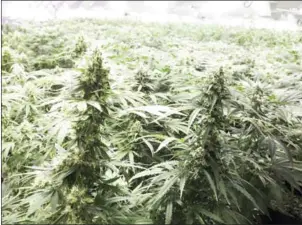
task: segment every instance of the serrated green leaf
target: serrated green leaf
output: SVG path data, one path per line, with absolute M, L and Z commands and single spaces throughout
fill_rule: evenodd
M 219 191 L 222 193 L 228 204 L 230 204 L 230 202 L 228 198 L 226 189 L 223 181 L 222 180 L 218 183 L 219 189 Z
M 159 190 L 158 194 L 153 198 L 155 199 L 152 199 L 153 204 L 158 202 L 165 194 L 170 191 L 172 186 L 174 185 L 178 178 L 175 176 L 171 177 L 169 178 L 171 179 L 167 179 L 160 190 Z
M 87 104 L 92 106 L 98 110 L 98 111 L 103 112 L 102 108 L 101 107 L 99 102 L 93 101 L 87 101 Z
M 224 223 L 224 222 L 219 216 L 212 213 L 204 209 L 200 208 L 198 208 L 198 212 L 205 216 L 209 217 L 209 218 L 214 220 L 215 221 L 220 223 Z
M 55 191 L 51 198 L 51 201 L 50 203 L 53 213 L 56 209 L 58 204 L 59 198 L 58 193 L 59 192 Z
M 162 148 L 166 147 L 169 143 L 177 139 L 173 138 L 174 137 L 167 137 L 159 146 L 155 152 L 155 153 L 159 152 Z
M 162 173 L 163 170 L 159 168 L 153 168 L 155 169 L 146 170 L 138 173 L 133 176 L 130 180 L 130 182 L 134 180 L 135 179 L 147 176 L 150 176 Z
M 172 220 L 173 212 L 173 203 L 170 201 L 167 205 L 166 209 L 165 220 L 165 224 L 171 224 Z
M 233 187 L 235 187 L 235 189 L 236 189 L 241 193 L 254 204 L 255 207 L 260 209 L 260 208 L 253 197 L 242 187 L 237 184 L 233 182 L 232 183 Z
M 152 156 L 154 155 L 154 149 L 152 145 L 149 141 L 144 138 L 142 138 L 145 144 L 147 145 L 151 152 Z
M 182 177 L 181 179 L 180 177 L 180 184 L 179 182 L 180 190 L 180 198 L 181 200 L 182 196 L 184 189 L 187 177 L 186 179 L 186 177 Z
M 202 109 L 200 108 L 198 108 L 194 110 L 191 114 L 189 118 L 188 124 L 187 131 L 188 132 L 196 118 L 199 113 Z
M 66 121 L 62 122 L 62 123 L 58 132 L 57 139 L 57 143 L 60 145 L 62 145 L 64 140 L 66 137 L 69 131 L 70 127 L 70 123 Z
M 218 201 L 218 198 L 216 188 L 214 181 L 210 175 L 205 169 L 204 172 L 208 180 L 210 185 L 215 197 L 216 201 Z

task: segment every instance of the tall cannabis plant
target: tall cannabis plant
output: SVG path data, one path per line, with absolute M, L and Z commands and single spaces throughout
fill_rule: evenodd
M 275 202 L 281 208 L 283 207 L 282 196 L 286 189 L 283 182 L 290 184 L 293 188 L 300 189 L 302 175 L 301 172 L 301 162 L 296 156 L 301 154 L 301 140 L 296 136 L 298 127 L 302 128 L 300 118 L 290 111 L 290 108 L 294 109 L 298 107 L 300 95 L 296 92 L 287 91 L 278 93 L 280 90 L 271 89 L 271 85 L 261 84 L 259 81 L 247 80 L 242 87 L 241 93 L 235 95 L 237 99 L 236 103 L 238 107 L 245 110 L 240 113 L 232 113 L 233 120 L 236 129 L 234 133 L 238 138 L 237 142 L 245 157 L 241 158 L 242 162 L 240 171 L 241 175 L 258 189 L 265 193 L 262 198 L 268 205 L 272 206 L 271 201 Z
M 199 108 L 207 117 L 200 121 L 202 124 L 195 125 L 200 128 L 196 130 L 196 135 L 180 140 L 176 140 L 172 146 L 174 153 L 174 159 L 177 161 L 172 160 L 157 164 L 146 171 L 136 174 L 132 179 L 136 179 L 147 176 L 151 176 L 151 178 L 147 179 L 145 185 L 151 187 L 150 192 L 154 194 L 147 204 L 153 217 L 154 223 L 185 223 L 202 222 L 204 215 L 213 215 L 207 210 L 212 208 L 215 204 L 215 199 L 209 194 L 211 187 L 209 184 L 205 185 L 204 177 L 208 177 L 211 185 L 213 181 L 210 174 L 207 169 L 211 162 L 210 160 L 214 161 L 218 158 L 220 150 L 219 145 L 220 140 L 217 133 L 223 116 L 221 114 L 221 102 L 225 96 L 223 80 L 220 74 L 214 76 L 214 81 L 209 85 L 209 89 L 202 94 L 196 102 Z M 217 220 L 222 221 L 219 217 Z
M 66 179 L 66 189 L 63 189 L 61 194 L 67 197 L 65 200 L 66 206 L 66 218 L 68 223 L 92 223 L 99 218 L 94 218 L 94 213 L 89 209 L 100 194 L 95 193 L 95 197 L 90 189 L 95 189 L 104 183 L 102 175 L 106 172 L 106 161 L 111 158 L 108 155 L 108 148 L 101 138 L 106 134 L 102 133 L 108 110 L 106 105 L 106 101 L 110 87 L 108 77 L 108 70 L 104 69 L 102 64 L 102 60 L 100 52 L 96 50 L 93 55 L 92 63 L 80 78 L 78 90 L 83 92 L 83 99 L 87 102 L 91 101 L 92 103 L 86 105 L 86 109 L 79 117 L 74 127 L 76 139 L 74 141 L 74 145 L 70 146 L 70 156 L 57 168 L 57 172 L 68 171 L 72 172 Z
M 109 111 L 107 103 L 108 96 L 110 95 L 110 88 L 108 75 L 109 71 L 103 68 L 103 63 L 100 52 L 97 49 L 93 54 L 92 59 L 88 67 L 79 78 L 79 83 L 74 94 L 74 100 L 69 102 L 69 116 L 74 117 L 71 121 L 72 126 L 65 125 L 71 129 L 62 136 L 61 131 L 57 135 L 61 135 L 60 140 L 56 145 L 57 153 L 50 163 L 45 162 L 41 167 L 32 167 L 35 171 L 23 175 L 23 179 L 29 180 L 32 175 L 34 179 L 27 189 L 24 199 L 20 202 L 20 210 L 24 211 L 25 215 L 26 221 L 36 222 L 73 223 L 96 223 L 100 224 L 107 223 L 122 223 L 133 222 L 130 208 L 121 204 L 117 204 L 113 199 L 119 196 L 123 196 L 128 194 L 126 184 L 119 175 L 119 171 L 111 157 L 113 149 L 108 139 L 106 131 L 106 120 L 109 116 Z M 75 110 L 73 106 L 78 106 Z
M 177 139 L 169 146 L 174 153 L 174 160 L 170 160 L 156 165 L 147 170 L 135 175 L 132 179 L 136 179 L 147 176 L 151 176 L 145 183 L 149 191 L 154 194 L 147 204 L 155 223 L 186 223 L 190 224 L 195 223 L 209 224 L 214 223 L 245 223 L 249 221 L 245 216 L 244 204 L 241 200 L 250 201 L 253 205 L 250 209 L 256 207 L 265 212 L 265 209 L 250 195 L 250 190 L 257 192 L 239 171 L 241 163 L 240 159 L 241 155 L 237 148 L 236 137 L 231 135 L 232 119 L 226 113 L 232 104 L 230 93 L 228 90 L 223 71 L 220 68 L 220 71 L 211 76 L 205 83 L 200 94 L 190 104 L 187 108 L 196 107 L 190 114 L 188 122 L 189 130 L 188 134 L 185 138 Z M 254 195 L 261 195 L 261 193 L 257 193 Z
M 87 48 L 87 44 L 84 39 L 85 38 L 81 36 L 81 37 L 78 38 L 74 51 L 76 56 L 79 56 L 86 52 Z

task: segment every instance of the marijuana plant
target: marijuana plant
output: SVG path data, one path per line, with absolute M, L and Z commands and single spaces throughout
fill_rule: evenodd
M 134 217 L 128 207 L 123 208 L 122 205 L 115 203 L 112 198 L 127 194 L 127 187 L 120 176 L 114 161 L 111 160 L 112 151 L 110 142 L 108 143 L 108 133 L 106 133 L 106 120 L 109 116 L 109 112 L 107 104 L 107 99 L 110 93 L 110 88 L 108 75 L 109 71 L 103 68 L 101 54 L 97 49 L 93 55 L 91 63 L 79 79 L 79 84 L 76 90 L 77 93 L 83 93 L 82 100 L 74 99 L 82 106 L 79 113 L 74 112 L 69 116 L 76 116 L 70 131 L 70 136 L 66 136 L 61 144 L 56 144 L 57 154 L 49 163 L 44 163 L 43 170 L 36 168 L 35 172 L 30 173 L 29 177 L 34 176 L 34 180 L 32 184 L 24 194 L 26 196 L 21 203 L 21 209 L 26 209 L 25 214 L 28 221 L 37 222 L 74 223 L 120 223 L 131 222 Z M 38 202 L 31 202 L 31 198 L 37 198 Z
M 267 213 L 269 207 L 299 215 L 299 203 L 291 196 L 301 188 L 301 161 L 302 157 L 301 120 L 302 83 L 300 72 L 301 35 L 297 32 L 281 32 L 261 30 L 228 29 L 214 26 L 142 24 L 138 22 L 80 19 L 65 21 L 50 21 L 43 23 L 25 23 L 21 26 L 5 26 L 3 30 L 2 87 L 2 166 L 6 175 L 3 182 L 3 222 L 8 224 L 23 223 L 118 223 L 215 224 L 234 224 L 251 223 L 255 214 Z M 105 69 L 101 53 L 97 49 L 88 60 L 88 66 L 75 70 L 71 69 L 86 53 L 89 44 L 80 36 L 75 45 L 71 41 L 80 29 L 91 40 L 102 41 L 110 66 L 110 80 L 109 70 Z M 194 63 L 207 58 L 206 68 L 196 67 Z M 143 68 L 137 68 L 140 63 L 145 64 Z
M 87 44 L 84 39 L 84 37 L 80 36 L 82 37 L 79 37 L 76 44 L 75 48 L 74 52 L 75 51 L 76 56 L 79 56 L 86 52 L 87 48 Z
M 4 48 L 2 51 L 2 60 L 1 64 L 2 71 L 9 72 L 7 73 L 11 72 L 11 68 L 14 62 L 14 60 L 12 54 L 9 50 L 8 48 Z

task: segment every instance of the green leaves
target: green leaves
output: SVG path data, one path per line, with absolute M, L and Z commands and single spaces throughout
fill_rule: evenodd
M 220 223 L 224 223 L 224 221 L 218 216 L 210 212 L 209 211 L 202 208 L 198 208 L 198 212 L 202 215 L 203 215 L 215 221 Z
M 166 211 L 165 220 L 165 224 L 171 224 L 172 220 L 173 212 L 173 204 L 174 203 L 170 202 L 167 204 Z
M 136 113 L 141 111 L 144 112 L 148 113 L 152 115 L 159 116 L 157 117 L 162 118 L 167 117 L 174 114 L 182 115 L 182 113 L 178 112 L 178 111 L 167 106 L 159 105 L 153 105 L 151 106 L 145 106 L 134 108 L 132 108 L 128 109 L 128 112 L 136 112 Z
M 151 176 L 159 174 L 160 174 L 164 171 L 160 168 L 153 168 L 149 170 L 145 170 L 136 174 L 132 177 L 130 181 L 134 180 L 135 179 L 147 176 Z
M 43 27 L 32 24 L 25 30 L 4 30 L 3 74 L 2 117 L 3 130 L 2 159 L 3 169 L 10 179 L 5 179 L 4 214 L 4 223 L 56 223 L 123 224 L 127 223 L 204 224 L 234 224 L 251 223 L 253 208 L 265 212 L 275 198 L 281 206 L 287 191 L 281 183 L 285 181 L 297 189 L 301 183 L 301 129 L 301 77 L 298 73 L 300 36 L 293 33 L 274 33 L 263 30 L 226 29 L 221 27 L 184 25 L 166 25 L 131 23 L 123 21 L 100 21 L 84 20 L 43 23 Z M 71 41 L 80 29 L 86 37 Z M 91 51 L 88 41 L 93 46 L 102 46 L 102 52 L 98 49 Z M 200 69 L 196 67 L 196 61 L 205 62 Z M 82 68 L 71 69 L 75 65 Z
M 156 203 L 158 202 L 156 201 L 162 200 L 162 199 L 164 196 L 165 195 L 170 191 L 171 191 L 172 186 L 175 184 L 178 178 L 175 176 L 170 176 L 172 177 L 167 177 L 167 179 L 164 183 L 162 187 L 160 188 L 158 194 L 154 197 L 155 198 L 151 200 L 151 206 Z
M 87 104 L 92 106 L 97 109 L 101 114 L 103 111 L 100 105 L 101 104 L 95 101 L 87 101 Z
M 3 159 L 6 160 L 9 155 L 10 152 L 14 149 L 15 145 L 15 143 L 13 142 L 6 142 L 2 144 L 2 149 L 3 153 L 2 154 Z
M 60 128 L 57 135 L 57 142 L 60 146 L 62 144 L 64 140 L 68 133 L 71 126 L 70 122 L 68 121 L 62 121 L 61 125 L 60 123 Z
M 76 54 L 76 56 L 79 56 L 86 52 L 87 48 L 87 45 L 84 39 L 85 38 L 81 36 L 81 37 L 78 38 L 75 48 L 75 50 L 74 50 Z
M 214 194 L 216 201 L 218 201 L 218 197 L 215 184 L 214 181 L 209 173 L 205 170 L 204 171 L 204 172 L 206 176 L 212 190 Z
M 155 153 L 159 152 L 162 148 L 166 147 L 169 143 L 177 139 L 172 137 L 168 137 L 162 142 L 161 143 L 154 153 Z
M 181 177 L 179 182 L 180 194 L 180 200 L 182 198 L 183 192 L 185 187 L 186 181 L 187 178 L 184 176 L 182 177 Z
M 195 109 L 191 114 L 188 122 L 188 129 L 187 127 L 188 131 L 190 129 L 192 125 L 199 113 L 202 109 L 200 108 Z
M 247 192 L 247 190 L 245 190 L 245 188 L 239 185 L 234 182 L 231 181 L 233 187 L 242 194 L 249 200 L 253 203 L 256 208 L 260 208 L 259 207 L 256 202 L 254 198 L 252 197 L 250 193 Z

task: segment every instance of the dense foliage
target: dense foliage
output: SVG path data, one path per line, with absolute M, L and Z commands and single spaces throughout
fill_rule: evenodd
M 135 22 L 90 20 L 80 20 L 27 24 L 20 27 L 4 26 L 3 31 L 2 72 L 2 170 L 4 174 L 2 208 L 3 223 L 127 224 L 136 223 L 194 224 L 240 224 L 253 223 L 256 215 L 268 213 L 268 207 L 288 212 L 297 217 L 302 214 L 301 200 L 292 196 L 290 188 L 300 190 L 302 183 L 302 72 L 301 66 L 302 48 L 301 32 L 294 33 L 182 24 L 146 24 Z M 293 207 L 290 201 L 297 201 Z

